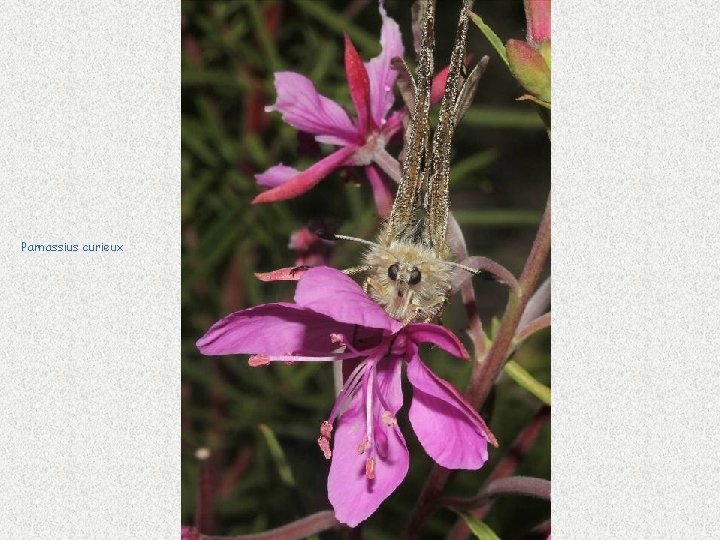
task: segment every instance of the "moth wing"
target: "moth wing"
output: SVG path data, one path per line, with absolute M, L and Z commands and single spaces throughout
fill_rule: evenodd
M 396 84 L 406 107 L 410 114 L 414 113 L 415 105 L 416 84 L 404 59 L 399 57 L 391 58 L 391 68 L 397 72 Z
M 454 115 L 455 119 L 455 125 L 458 124 L 471 104 L 478 86 L 479 81 L 485 70 L 490 58 L 486 55 L 480 60 L 467 77 L 463 84 L 457 101 Z
M 449 208 L 449 187 L 451 143 L 455 128 L 459 120 L 471 103 L 477 84 L 487 62 L 485 58 L 474 68 L 467 78 L 463 77 L 465 54 L 465 47 L 469 16 L 472 0 L 464 0 L 458 23 L 454 48 L 452 52 L 445 91 L 441 104 L 437 126 L 433 138 L 431 164 L 427 194 L 428 227 L 430 237 L 435 245 L 445 245 Z
M 393 236 L 403 236 L 412 228 L 417 208 L 423 204 L 424 168 L 428 158 L 430 93 L 431 89 L 433 70 L 434 26 L 435 0 L 421 0 L 413 6 L 413 13 L 422 13 L 422 21 L 420 25 L 421 34 L 417 48 L 418 65 L 412 92 L 413 108 L 410 122 L 405 134 L 404 159 L 402 165 L 402 177 L 389 218 L 389 230 Z M 401 68 L 403 84 L 407 84 L 408 77 L 404 76 Z M 413 81 L 405 65 L 405 74 Z

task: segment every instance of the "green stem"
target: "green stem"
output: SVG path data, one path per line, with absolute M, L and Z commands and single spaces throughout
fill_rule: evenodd
M 511 360 L 505 364 L 504 369 L 507 374 L 519 385 L 537 398 L 543 403 L 549 406 L 551 405 L 551 392 L 548 387 L 537 380 L 531 374 L 515 361 Z

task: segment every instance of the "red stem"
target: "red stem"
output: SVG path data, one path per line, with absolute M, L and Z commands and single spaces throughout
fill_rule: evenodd
M 328 529 L 339 527 L 340 525 L 332 511 L 327 510 L 315 513 L 275 529 L 270 530 L 262 533 L 233 536 L 216 536 L 200 535 L 200 540 L 300 540 L 312 535 Z
M 464 510 L 480 508 L 493 498 L 499 495 L 522 495 L 539 499 L 550 500 L 550 481 L 545 479 L 525 476 L 509 476 L 511 477 L 500 478 L 490 483 L 474 497 L 443 497 L 438 500 L 438 506 L 446 506 Z
M 486 481 L 484 485 L 509 476 L 513 473 L 532 447 L 544 426 L 550 418 L 550 407 L 543 406 L 523 429 L 513 442 L 508 452 L 494 469 Z M 458 519 L 454 527 L 447 536 L 447 540 L 466 540 L 470 532 L 464 520 Z M 489 504 L 469 512 L 478 519 L 482 520 L 490 508 Z
M 213 505 L 214 507 L 214 477 L 212 469 L 212 457 L 209 451 L 205 448 L 199 448 L 196 453 L 199 469 L 199 476 L 195 515 L 195 528 L 200 532 L 212 533 L 214 522 Z
M 517 295 L 511 293 L 506 310 L 495 338 L 484 359 L 475 364 L 471 380 L 465 394 L 468 401 L 474 408 L 481 409 L 503 367 L 513 343 L 513 339 L 524 309 L 536 286 L 548 255 L 550 246 L 551 199 L 549 195 L 546 207 L 532 247 L 519 281 L 519 289 Z M 409 540 L 417 538 L 426 519 L 436 506 L 436 502 L 446 485 L 452 472 L 435 464 L 426 481 L 406 530 L 405 538 Z

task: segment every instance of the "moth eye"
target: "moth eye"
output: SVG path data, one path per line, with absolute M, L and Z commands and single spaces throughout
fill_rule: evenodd
M 415 285 L 421 281 L 421 275 L 420 271 L 416 268 L 413 268 L 410 274 L 409 281 L 407 282 L 411 285 Z
M 398 264 L 392 264 L 388 269 L 388 276 L 391 280 L 395 281 L 397 279 L 397 275 L 399 270 L 399 268 Z

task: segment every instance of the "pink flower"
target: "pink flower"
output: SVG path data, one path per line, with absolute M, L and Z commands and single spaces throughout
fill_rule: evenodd
M 381 163 L 387 160 L 385 144 L 402 129 L 406 110 L 389 113 L 395 99 L 392 89 L 398 74 L 391 66 L 391 58 L 403 56 L 404 50 L 398 25 L 386 12 L 381 1 L 379 7 L 382 23 L 380 42 L 382 47 L 381 54 L 364 64 L 348 37 L 345 38 L 345 67 L 350 93 L 356 113 L 354 122 L 338 103 L 318 93 L 310 79 L 300 74 L 288 71 L 275 73 L 276 103 L 265 110 L 280 112 L 284 121 L 299 130 L 315 136 L 316 141 L 338 147 L 335 151 L 301 172 L 289 166 L 278 164 L 255 176 L 259 185 L 269 189 L 254 198 L 253 203 L 273 202 L 297 197 L 310 189 L 335 170 L 345 166 L 363 167 L 372 188 L 374 200 L 381 216 L 387 216 L 392 206 L 392 195 L 380 171 Z M 444 68 L 433 79 L 431 102 L 436 103 L 443 95 L 448 69 Z
M 527 28 L 526 41 L 538 48 L 542 43 L 551 41 L 551 0 L 524 0 L 525 14 L 526 12 Z
M 260 281 L 268 282 L 273 281 L 297 281 L 304 272 L 311 267 L 328 265 L 332 249 L 332 244 L 325 242 L 307 227 L 304 226 L 291 234 L 288 247 L 294 250 L 296 254 L 295 265 L 292 267 L 286 267 L 267 272 L 256 272 L 255 275 Z
M 288 247 L 296 252 L 295 267 L 306 267 L 323 266 L 328 264 L 332 249 L 332 244 L 323 241 L 307 227 L 303 226 L 291 234 Z
M 187 526 L 183 526 L 181 529 L 181 540 L 199 540 L 199 534 L 197 530 L 193 527 Z
M 206 355 L 251 354 L 249 365 L 258 366 L 275 362 L 349 360 L 354 368 L 347 378 L 327 421 L 322 424 L 318 441 L 325 456 L 332 459 L 328 480 L 328 495 L 338 520 L 353 527 L 371 515 L 402 481 L 408 471 L 409 455 L 404 438 L 397 425 L 396 416 L 403 403 L 400 372 L 403 361 L 407 362 L 407 376 L 414 389 L 408 418 L 424 449 L 440 466 L 458 469 L 479 469 L 487 459 L 487 443 L 498 444 L 483 420 L 449 383 L 439 378 L 419 359 L 418 344 L 431 343 L 457 357 L 468 358 L 467 351 L 451 332 L 438 325 L 422 323 L 404 325 L 391 317 L 365 294 L 357 283 L 341 272 L 327 267 L 309 269 L 299 280 L 294 303 L 265 304 L 231 314 L 214 325 L 197 343 L 199 350 Z M 330 448 L 334 429 L 334 446 Z
M 392 57 L 402 57 L 404 53 L 399 27 L 387 14 L 381 2 L 379 6 L 382 23 L 380 43 L 382 47 L 381 54 L 364 64 L 349 38 L 345 36 L 345 68 L 350 92 L 357 116 L 354 122 L 338 103 L 318 93 L 312 82 L 303 75 L 288 71 L 275 73 L 276 103 L 265 110 L 280 112 L 285 122 L 300 130 L 314 135 L 318 142 L 331 144 L 340 148 L 302 172 L 281 163 L 256 176 L 259 185 L 270 189 L 255 197 L 252 203 L 271 202 L 293 198 L 307 191 L 332 172 L 343 166 L 363 166 L 371 184 L 375 201 L 381 213 L 387 214 L 392 204 L 392 196 L 378 169 L 376 161 L 378 152 L 383 151 L 387 141 L 402 128 L 403 114 L 398 112 L 388 115 L 395 99 L 393 87 L 397 74 L 390 66 Z

